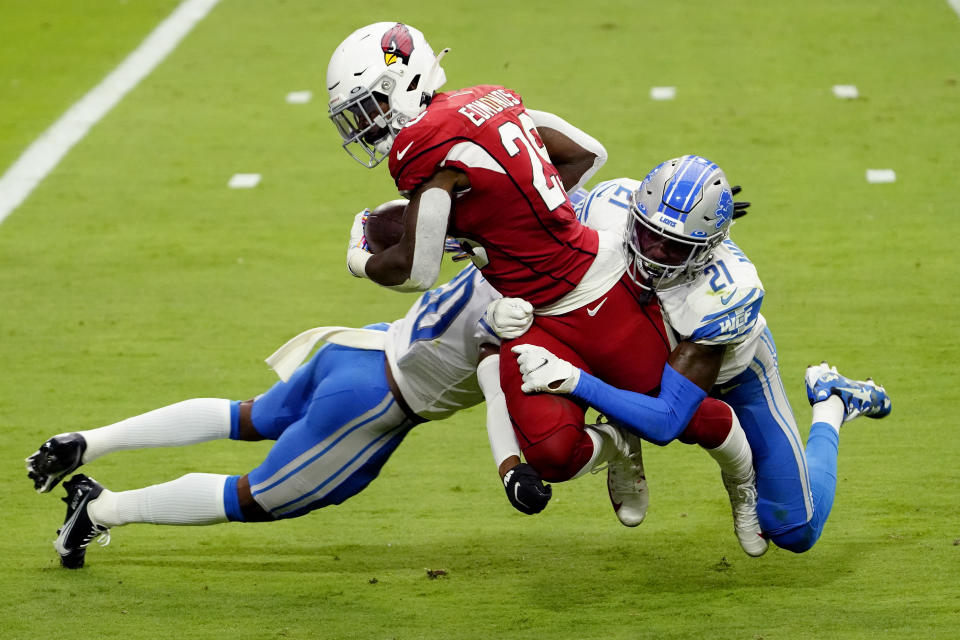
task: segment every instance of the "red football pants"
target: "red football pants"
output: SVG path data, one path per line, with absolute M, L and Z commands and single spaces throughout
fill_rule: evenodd
M 635 296 L 636 288 L 626 275 L 610 291 L 590 304 L 559 316 L 536 316 L 532 327 L 520 338 L 503 342 L 501 349 L 500 368 L 501 384 L 517 438 L 525 459 L 545 480 L 553 482 L 568 480 L 581 471 L 593 454 L 593 442 L 584 430 L 585 406 L 566 396 L 546 393 L 525 394 L 521 391 L 522 377 L 519 372 L 516 355 L 509 349 L 518 344 L 532 344 L 544 347 L 563 359 L 614 386 L 632 391 L 649 394 L 657 391 L 670 348 L 657 299 L 640 305 Z M 720 402 L 707 398 L 680 438 L 683 442 L 700 444 L 708 448 L 719 446 L 730 431 L 729 409 L 725 413 L 711 404 Z
M 590 304 L 559 316 L 536 316 L 532 326 L 522 337 L 502 343 L 500 366 L 501 384 L 516 434 L 525 459 L 546 480 L 555 482 L 569 479 L 582 469 L 593 453 L 593 442 L 584 431 L 585 407 L 569 397 L 546 393 L 526 394 L 521 391 L 522 377 L 519 372 L 516 355 L 509 349 L 518 344 L 532 344 L 544 347 L 559 357 L 617 387 L 647 394 L 658 387 L 670 349 L 659 306 L 655 299 L 646 304 L 640 305 L 635 296 L 636 289 L 626 275 L 610 291 Z

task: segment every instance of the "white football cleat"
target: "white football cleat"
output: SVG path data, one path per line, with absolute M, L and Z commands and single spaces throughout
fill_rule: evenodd
M 624 526 L 634 527 L 642 523 L 645 517 L 649 503 L 649 493 L 644 471 L 641 452 L 639 448 L 629 457 L 623 457 L 610 463 L 607 470 L 607 480 L 608 494 L 617 517 Z
M 728 493 L 732 509 L 735 533 L 744 552 L 753 557 L 763 556 L 768 547 L 768 541 L 762 534 L 757 514 L 757 492 L 755 478 L 755 473 L 751 470 L 749 478 L 740 482 L 722 473 L 723 484 Z
M 649 493 L 642 460 L 641 439 L 636 436 L 607 423 L 599 423 L 589 427 L 603 434 L 604 439 L 616 449 L 607 463 L 607 482 L 608 494 L 615 513 L 622 524 L 629 527 L 635 527 L 644 520 L 649 504 Z M 601 469 L 594 469 L 594 473 L 601 471 Z

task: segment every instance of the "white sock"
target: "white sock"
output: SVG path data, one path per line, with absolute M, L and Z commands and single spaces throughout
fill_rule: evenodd
M 837 395 L 831 395 L 828 399 L 814 404 L 812 408 L 813 412 L 812 424 L 820 422 L 830 424 L 838 433 L 845 414 L 845 408 L 842 400 Z
M 97 498 L 88 504 L 87 513 L 94 523 L 108 528 L 133 523 L 143 523 L 177 525 L 207 525 L 227 522 L 223 492 L 228 476 L 215 474 L 191 473 L 169 482 L 129 491 L 113 492 L 105 489 Z
M 725 476 L 738 481 L 745 481 L 750 478 L 753 471 L 752 451 L 746 438 L 745 434 L 735 413 L 731 410 L 732 423 L 730 432 L 724 442 L 719 446 L 713 449 L 706 449 L 716 462 Z
M 171 405 L 100 428 L 77 432 L 85 438 L 87 446 L 82 459 L 84 465 L 108 453 L 123 450 L 157 447 L 180 446 L 230 437 L 230 399 L 197 398 Z
M 599 465 L 611 462 L 622 455 L 623 438 L 617 428 L 609 424 L 598 424 L 594 425 L 586 425 L 584 430 L 593 442 L 593 453 L 582 469 L 577 472 L 571 479 L 576 479 L 591 471 Z

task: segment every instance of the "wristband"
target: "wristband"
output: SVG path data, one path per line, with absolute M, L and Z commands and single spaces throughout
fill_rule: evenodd
M 349 272 L 354 276 L 360 278 L 368 278 L 365 267 L 367 262 L 369 261 L 373 254 L 359 247 L 353 247 L 348 250 L 347 259 L 347 267 Z

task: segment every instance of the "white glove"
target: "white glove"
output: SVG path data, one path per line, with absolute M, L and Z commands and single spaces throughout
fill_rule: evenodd
M 572 392 L 578 384 L 581 370 L 542 347 L 528 344 L 522 344 L 512 347 L 511 351 L 518 355 L 518 366 L 523 378 L 521 389 L 524 393 L 545 392 L 560 394 L 567 394 Z
M 531 327 L 534 318 L 532 305 L 524 299 L 516 298 L 501 298 L 490 303 L 485 311 L 484 320 L 501 339 L 512 339 L 521 336 Z
M 373 256 L 367 249 L 367 245 L 364 233 L 364 226 L 370 210 L 366 208 L 355 216 L 351 229 L 347 255 L 347 268 L 352 275 L 359 278 L 363 278 L 367 277 L 365 269 L 366 262 Z

